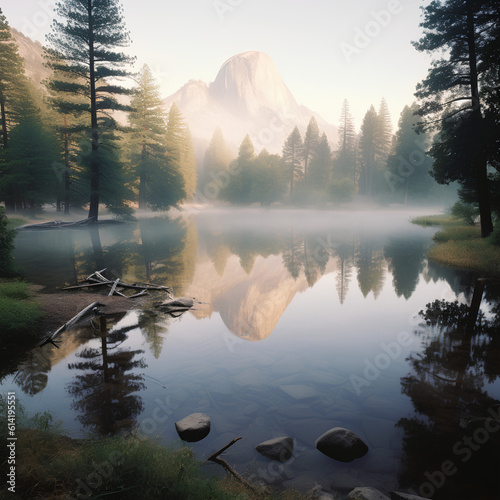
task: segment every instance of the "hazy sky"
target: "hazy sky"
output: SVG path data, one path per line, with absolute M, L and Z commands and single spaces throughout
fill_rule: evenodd
M 421 36 L 419 6 L 427 4 L 427 0 L 142 0 L 122 0 L 127 25 L 133 41 L 131 49 L 138 59 L 138 67 L 147 62 L 155 73 L 165 97 L 173 93 L 190 79 L 213 81 L 221 65 L 233 55 L 250 50 L 266 52 L 274 61 L 285 82 L 297 100 L 320 114 L 329 122 L 337 124 L 343 100 L 348 98 L 358 130 L 365 113 L 371 104 L 378 108 L 381 98 L 386 97 L 395 124 L 404 105 L 412 102 L 416 83 L 426 77 L 430 57 L 417 52 L 410 44 Z M 10 24 L 32 38 L 43 42 L 53 16 L 52 9 L 57 0 L 0 0 L 0 5 Z

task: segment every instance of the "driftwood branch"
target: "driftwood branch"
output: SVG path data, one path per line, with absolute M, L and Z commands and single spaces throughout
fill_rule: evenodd
M 87 316 L 94 313 L 96 308 L 100 306 L 104 307 L 104 305 L 98 302 L 94 302 L 88 306 L 81 311 L 58 329 L 58 330 L 44 340 L 39 346 L 42 347 L 48 343 L 50 343 L 58 347 L 54 340 L 59 336 L 65 331 L 70 329 Z
M 120 278 L 119 278 L 115 280 L 108 295 L 109 296 L 113 296 L 113 294 L 114 294 L 118 284 L 119 284 L 120 280 Z
M 211 461 L 220 465 L 229 473 L 246 487 L 256 494 L 260 494 L 259 490 L 251 484 L 242 476 L 231 467 L 225 460 L 220 458 L 219 456 L 230 447 L 234 445 L 238 441 L 242 439 L 242 437 L 238 437 L 233 439 L 232 441 L 215 453 L 208 457 L 206 461 Z

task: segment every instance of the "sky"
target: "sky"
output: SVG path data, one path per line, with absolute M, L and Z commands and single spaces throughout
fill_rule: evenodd
M 357 130 L 360 126 L 364 115 L 372 104 L 378 109 L 382 97 L 386 98 L 395 127 L 403 107 L 414 100 L 415 85 L 425 77 L 430 63 L 429 55 L 417 52 L 410 43 L 422 37 L 420 6 L 427 4 L 428 0 L 138 0 L 121 0 L 126 24 L 132 38 L 131 53 L 137 57 L 137 70 L 146 62 L 155 74 L 164 97 L 171 95 L 189 80 L 213 81 L 222 64 L 233 55 L 251 50 L 265 52 L 272 58 L 278 70 L 297 101 L 315 111 L 332 124 L 338 123 L 343 101 L 348 99 Z M 43 44 L 53 18 L 53 6 L 58 0 L 0 0 L 0 5 L 10 25 Z

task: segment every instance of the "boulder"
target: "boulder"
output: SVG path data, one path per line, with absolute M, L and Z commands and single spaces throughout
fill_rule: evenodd
M 176 422 L 175 425 L 178 435 L 183 441 L 192 442 L 200 441 L 208 435 L 210 431 L 211 422 L 209 416 L 203 413 L 194 413 Z
M 347 499 L 352 500 L 390 500 L 390 498 L 383 494 L 375 488 L 369 487 L 358 487 L 350 492 Z
M 290 459 L 293 453 L 294 446 L 294 442 L 292 438 L 288 437 L 280 437 L 278 438 L 272 439 L 264 442 L 256 446 L 256 450 L 260 453 L 268 458 L 282 462 L 284 462 Z
M 392 500 L 430 500 L 423 497 L 411 494 L 393 491 L 390 495 L 391 499 Z
M 347 429 L 340 427 L 335 427 L 326 432 L 316 440 L 316 448 L 321 452 L 329 457 L 342 462 L 350 462 L 365 455 L 368 451 L 368 446 L 353 432 Z

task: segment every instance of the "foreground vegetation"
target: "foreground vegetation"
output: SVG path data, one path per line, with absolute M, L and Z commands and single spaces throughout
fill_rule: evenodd
M 16 493 L 9 492 L 6 485 L 0 492 L 0 498 L 47 498 L 58 499 L 81 498 L 134 499 L 139 498 L 179 500 L 193 499 L 231 500 L 248 500 L 257 496 L 235 480 L 205 477 L 190 448 L 168 449 L 146 440 L 118 437 L 95 440 L 74 440 L 63 435 L 60 426 L 47 411 L 28 418 L 22 407 L 18 407 L 16 418 L 18 422 L 16 450 L 22 451 L 22 460 L 17 461 L 16 478 Z M 299 500 L 307 498 L 295 491 L 276 493 L 265 491 L 259 498 L 282 500 Z M 6 414 L 6 400 L 0 396 L 0 412 Z M 2 428 L 0 436 L 5 442 L 7 430 Z M 213 468 L 219 466 L 212 464 L 202 466 Z
M 464 219 L 460 219 L 447 214 L 443 215 L 425 216 L 412 219 L 412 223 L 424 226 L 442 226 L 442 230 L 437 232 L 433 238 L 436 243 L 430 250 L 428 254 L 429 259 L 445 265 L 473 270 L 482 273 L 485 277 L 492 276 L 500 276 L 500 230 L 498 226 L 489 238 L 481 238 L 481 231 L 479 227 L 469 223 Z

